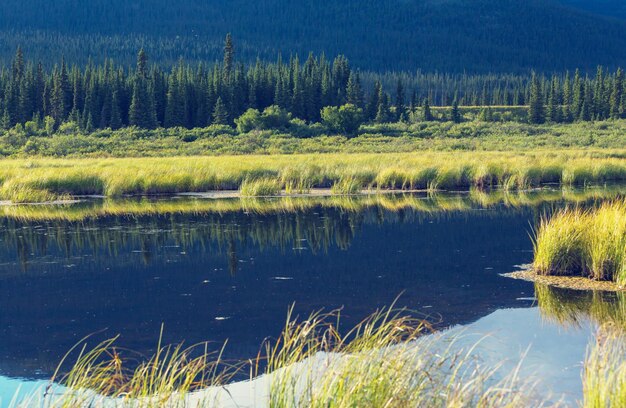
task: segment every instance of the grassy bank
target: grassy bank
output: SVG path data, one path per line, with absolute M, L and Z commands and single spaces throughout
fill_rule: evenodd
M 597 280 L 613 281 L 623 287 L 626 283 L 626 200 L 605 204 L 596 210 L 588 210 L 572 209 L 561 211 L 549 219 L 544 219 L 541 223 L 536 234 L 534 267 L 537 273 L 544 275 L 567 276 L 582 276 Z
M 347 137 L 330 132 L 318 125 L 303 125 L 294 129 L 255 130 L 247 133 L 238 133 L 235 129 L 225 126 L 216 126 L 188 130 L 181 128 L 146 130 L 128 128 L 114 131 L 102 130 L 86 134 L 74 131 L 62 132 L 50 135 L 28 134 L 24 131 L 10 130 L 0 137 L 0 156 L 13 158 L 39 156 L 62 157 L 123 157 L 267 154 L 322 153 L 391 153 L 433 151 L 500 151 L 542 149 L 623 149 L 626 144 L 626 120 L 536 125 L 512 122 L 489 122 L 473 121 L 457 124 L 449 122 L 398 123 L 363 125 L 355 137 Z
M 201 344 L 188 349 L 158 346 L 154 356 L 133 369 L 126 369 L 128 351 L 115 349 L 115 339 L 100 344 L 90 350 L 80 345 L 67 355 L 43 396 L 34 396 L 21 403 L 22 407 L 35 406 L 61 407 L 90 406 L 148 407 L 153 406 L 185 407 L 237 405 L 256 386 L 254 406 L 287 407 L 398 407 L 417 406 L 440 407 L 507 407 L 548 406 L 549 396 L 538 395 L 534 390 L 533 379 L 520 379 L 517 368 L 508 373 L 500 367 L 482 364 L 475 348 L 457 345 L 459 334 L 444 338 L 439 334 L 425 336 L 429 327 L 402 312 L 385 309 L 366 320 L 344 335 L 338 334 L 339 313 L 314 314 L 305 320 L 288 319 L 281 336 L 262 347 L 257 360 L 242 364 L 225 364 L 218 355 L 207 355 Z M 592 408 L 623 406 L 626 389 L 625 337 L 620 333 L 604 328 L 599 333 L 595 344 L 589 348 L 583 371 L 583 399 L 580 406 Z M 250 373 L 251 383 L 228 384 L 238 372 Z M 65 365 L 71 367 L 67 374 L 61 374 Z
M 240 190 L 246 195 L 273 195 L 283 189 L 294 192 L 305 192 L 312 188 L 332 188 L 335 193 L 353 193 L 361 189 L 389 189 L 468 190 L 472 187 L 486 188 L 500 186 L 510 189 L 526 189 L 549 183 L 568 185 L 582 185 L 626 181 L 626 160 L 623 152 L 597 150 L 501 153 L 491 152 L 474 153 L 368 154 L 354 154 L 198 157 L 101 159 L 29 159 L 0 161 L 0 199 L 22 202 L 38 202 L 78 195 L 97 195 L 110 196 L 164 194 L 218 190 Z

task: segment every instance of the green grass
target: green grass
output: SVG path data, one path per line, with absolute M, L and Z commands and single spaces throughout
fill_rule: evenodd
M 567 209 L 559 212 L 549 219 L 543 219 L 540 224 L 536 233 L 534 267 L 538 274 L 561 276 L 583 276 L 598 280 L 616 281 L 621 286 L 626 285 L 626 201 L 619 200 L 605 205 L 593 210 Z
M 280 195 L 282 189 L 281 184 L 278 180 L 267 179 L 263 179 L 251 180 L 247 179 L 242 182 L 240 188 L 240 192 L 241 196 L 246 197 L 267 197 L 276 196 Z
M 259 377 L 263 397 L 255 403 L 278 408 L 305 407 L 319 408 L 378 407 L 404 408 L 408 406 L 449 407 L 507 407 L 548 406 L 547 397 L 536 394 L 532 380 L 519 378 L 519 366 L 507 373 L 499 366 L 482 365 L 475 348 L 458 346 L 458 334 L 443 340 L 440 335 L 423 336 L 430 330 L 423 322 L 412 318 L 404 310 L 382 309 L 343 335 L 339 333 L 339 312 L 315 313 L 302 321 L 289 314 L 281 335 L 276 340 L 266 343 L 256 360 L 248 363 L 228 364 L 221 360 L 221 352 L 210 356 L 201 345 L 187 349 L 180 347 L 163 347 L 159 342 L 155 355 L 134 369 L 129 369 L 121 351 L 115 348 L 115 339 L 103 342 L 90 350 L 80 344 L 64 358 L 64 362 L 52 379 L 45 396 L 28 399 L 21 406 L 44 406 L 53 408 L 87 406 L 107 406 L 115 401 L 115 406 L 144 407 L 162 406 L 177 407 L 197 406 L 218 407 L 232 398 L 227 384 L 237 372 L 249 373 L 251 379 Z M 622 407 L 626 401 L 626 338 L 623 333 L 605 326 L 598 332 L 594 344 L 589 347 L 583 370 L 583 399 L 579 405 L 588 408 Z M 61 372 L 66 363 L 71 367 L 66 375 Z M 193 357 L 195 351 L 199 351 L 199 357 Z
M 626 357 L 626 337 L 624 333 L 605 328 L 598 333 L 595 346 L 591 347 L 586 358 L 583 379 L 583 391 L 584 399 L 582 404 L 583 408 L 599 408 L 622 407 L 626 406 Z
M 269 407 L 291 408 L 296 406 L 317 407 L 395 407 L 402 408 L 407 406 L 458 407 L 528 406 L 533 387 L 517 378 L 516 373 L 501 373 L 498 367 L 483 368 L 471 348 L 453 347 L 454 343 L 437 344 L 438 336 L 422 337 L 428 330 L 424 323 L 409 317 L 407 312 L 384 308 L 343 335 L 338 332 L 339 312 L 316 313 L 301 321 L 290 314 L 280 337 L 265 344 L 257 360 L 247 364 L 224 365 L 219 355 L 192 357 L 192 349 L 158 346 L 155 356 L 130 371 L 115 344 L 115 339 L 101 343 L 92 350 L 80 349 L 77 357 L 65 357 L 71 368 L 64 376 L 60 369 L 53 379 L 61 383 L 65 389 L 51 383 L 49 396 L 43 401 L 33 398 L 29 403 L 33 405 L 42 404 L 48 407 L 98 406 L 114 399 L 119 406 L 145 407 L 154 406 L 192 406 L 194 401 L 202 406 L 220 406 L 220 401 L 231 401 L 227 391 L 201 393 L 201 389 L 224 386 L 236 372 L 250 373 L 251 377 L 266 375 Z M 189 395 L 194 390 L 200 394 Z
M 626 152 L 606 150 L 531 151 L 529 152 L 426 152 L 418 154 L 339 154 L 195 157 L 100 159 L 17 159 L 0 161 L 0 199 L 22 202 L 36 202 L 77 195 L 101 195 L 112 197 L 131 195 L 148 195 L 219 190 L 240 190 L 247 195 L 276 195 L 277 191 L 284 188 L 291 192 L 306 192 L 313 188 L 334 188 L 335 193 L 350 194 L 362 189 L 419 189 L 468 190 L 473 187 L 480 188 L 498 186 L 511 190 L 526 189 L 548 183 L 586 185 L 626 181 Z

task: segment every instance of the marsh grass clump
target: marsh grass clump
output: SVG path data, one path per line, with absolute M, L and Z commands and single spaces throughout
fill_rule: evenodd
M 590 347 L 585 362 L 583 378 L 583 401 L 581 405 L 585 408 L 595 408 L 622 407 L 626 406 L 626 337 L 624 333 L 605 326 L 600 329 L 597 336 L 596 344 Z
M 331 190 L 332 194 L 339 195 L 351 195 L 360 193 L 363 187 L 363 183 L 355 177 L 349 176 L 342 178 L 336 182 L 332 185 Z
M 591 210 L 571 209 L 562 210 L 550 218 L 544 218 L 540 223 L 534 239 L 534 247 L 535 251 L 534 266 L 537 273 L 545 275 L 570 276 L 583 276 L 598 280 L 615 281 L 621 286 L 626 285 L 626 200 L 620 200 L 609 203 L 605 203 L 599 208 Z
M 188 393 L 209 387 L 222 385 L 229 381 L 236 372 L 236 368 L 225 365 L 221 360 L 221 353 L 207 353 L 207 345 L 199 345 L 187 348 L 180 346 L 162 346 L 160 340 L 154 355 L 131 370 L 127 364 L 137 359 L 121 358 L 126 350 L 118 350 L 115 346 L 116 338 L 101 342 L 89 351 L 84 343 L 69 372 L 63 375 L 60 371 L 73 352 L 77 351 L 78 345 L 66 355 L 51 380 L 45 394 L 49 396 L 46 401 L 38 401 L 33 397 L 29 403 L 43 403 L 52 408 L 95 406 L 127 406 L 131 407 L 176 406 L 185 406 L 185 399 Z
M 263 179 L 251 180 L 247 179 L 242 182 L 240 189 L 241 196 L 248 197 L 267 197 L 276 196 L 280 195 L 282 189 L 281 184 L 278 180 L 268 179 Z

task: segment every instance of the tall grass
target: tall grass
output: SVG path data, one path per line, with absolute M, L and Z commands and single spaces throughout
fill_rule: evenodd
M 276 196 L 280 195 L 282 189 L 279 180 L 263 179 L 251 180 L 247 179 L 242 182 L 240 189 L 240 192 L 243 197 L 269 197 Z
M 603 408 L 626 407 L 626 335 L 622 332 L 615 331 L 604 327 L 599 333 L 595 345 L 591 347 L 586 358 L 583 379 L 583 391 L 584 399 L 582 404 L 583 408 Z
M 417 406 L 440 407 L 524 407 L 531 403 L 541 407 L 541 401 L 533 400 L 532 386 L 519 380 L 516 373 L 501 373 L 498 367 L 482 367 L 472 348 L 454 347 L 454 341 L 440 342 L 438 336 L 421 337 L 429 330 L 423 323 L 408 316 L 405 312 L 384 308 L 345 334 L 339 334 L 339 313 L 316 313 L 301 321 L 290 314 L 282 334 L 277 340 L 266 344 L 265 351 L 253 365 L 252 376 L 259 375 L 257 385 L 265 388 L 263 400 L 255 401 L 255 406 L 284 407 L 398 407 Z M 154 357 L 134 370 L 124 370 L 124 362 L 113 347 L 114 339 L 98 345 L 93 351 L 81 352 L 72 369 L 62 380 L 63 388 L 56 388 L 57 394 L 50 393 L 44 401 L 32 400 L 49 407 L 100 406 L 152 407 L 156 406 L 179 407 L 189 406 L 218 407 L 227 401 L 236 406 L 237 395 L 232 395 L 226 383 L 240 366 L 233 368 L 221 368 L 220 356 L 191 358 L 189 352 L 180 348 L 158 348 Z
M 584 185 L 626 181 L 626 161 L 623 156 L 606 151 L 547 151 L 543 152 L 460 152 L 456 153 L 428 152 L 417 154 L 327 154 L 305 155 L 192 157 L 113 159 L 51 159 L 5 160 L 0 163 L 0 198 L 19 202 L 40 201 L 64 196 L 99 195 L 114 197 L 130 195 L 170 194 L 184 192 L 203 192 L 213 190 L 240 190 L 244 185 L 259 182 L 267 186 L 269 181 L 273 181 L 292 192 L 304 192 L 314 188 L 325 188 L 353 184 L 352 190 L 373 188 L 380 189 L 422 189 L 467 190 L 473 187 L 484 188 L 499 186 L 514 190 L 536 187 L 546 183 L 578 184 Z
M 555 275 L 584 276 L 599 280 L 615 281 L 622 286 L 626 284 L 626 200 L 620 200 L 610 203 L 606 203 L 599 208 L 592 210 L 569 209 L 560 211 L 549 219 L 545 218 L 541 221 L 537 231 L 534 244 L 535 250 L 534 266 L 537 273 L 547 275 Z

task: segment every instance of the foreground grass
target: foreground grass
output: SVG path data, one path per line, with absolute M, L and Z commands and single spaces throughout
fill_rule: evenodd
M 338 333 L 339 313 L 315 314 L 304 320 L 289 317 L 280 337 L 263 348 L 259 358 L 250 365 L 229 365 L 220 360 L 220 354 L 209 355 L 202 351 L 202 345 L 186 349 L 179 347 L 158 347 L 155 356 L 131 370 L 126 368 L 126 361 L 114 346 L 115 339 L 103 342 L 89 352 L 82 348 L 67 375 L 56 374 L 43 396 L 34 396 L 22 402 L 19 406 L 74 407 L 90 406 L 133 407 L 205 407 L 236 406 L 255 387 L 260 389 L 253 406 L 281 407 L 398 407 L 417 406 L 440 407 L 538 407 L 550 405 L 546 397 L 537 395 L 531 382 L 518 378 L 518 369 L 505 373 L 499 366 L 483 366 L 472 348 L 455 347 L 456 337 L 442 341 L 439 335 L 423 336 L 429 329 L 422 322 L 390 309 L 384 309 L 366 320 L 344 335 Z M 605 326 L 599 331 L 595 344 L 590 346 L 583 370 L 583 400 L 579 403 L 586 408 L 622 407 L 626 400 L 626 336 Z M 250 372 L 252 383 L 242 383 L 247 392 L 229 383 L 236 372 Z M 199 350 L 199 357 L 192 357 Z
M 534 267 L 537 273 L 545 275 L 570 276 L 585 276 L 597 280 L 615 281 L 619 285 L 623 287 L 626 283 L 626 201 L 620 200 L 612 203 L 608 203 L 595 210 L 570 209 L 559 212 L 550 219 L 545 219 L 541 222 L 536 235 Z
M 566 185 L 582 185 L 626 181 L 626 152 L 581 150 L 577 151 L 453 153 L 389 154 L 240 156 L 124 159 L 55 159 L 9 160 L 0 162 L 0 199 L 16 202 L 38 202 L 78 195 L 99 195 L 110 196 L 164 194 L 218 190 L 238 190 L 247 195 L 275 195 L 279 190 L 306 191 L 312 188 L 332 188 L 335 193 L 348 194 L 363 189 L 420 189 L 467 190 L 474 186 L 482 188 L 502 186 L 508 189 L 526 189 L 548 183 L 558 183 Z
M 159 348 L 154 357 L 133 370 L 125 370 L 125 362 L 114 347 L 114 340 L 104 342 L 91 351 L 81 352 L 67 375 L 52 380 L 60 380 L 63 388 L 51 383 L 49 395 L 42 400 L 34 397 L 23 406 L 43 404 L 49 407 L 106 406 L 127 406 L 136 407 L 165 406 L 172 407 L 237 405 L 238 396 L 226 384 L 237 371 L 249 370 L 266 392 L 260 400 L 254 402 L 255 406 L 286 407 L 399 407 L 416 406 L 443 407 L 523 407 L 532 402 L 532 387 L 516 378 L 516 372 L 504 376 L 497 367 L 482 367 L 472 350 L 454 350 L 453 344 L 437 344 L 436 338 L 422 337 L 428 329 L 422 322 L 387 308 L 373 315 L 344 335 L 338 333 L 339 313 L 313 314 L 304 321 L 289 317 L 280 337 L 263 348 L 263 355 L 249 368 L 243 365 L 225 366 L 218 355 L 209 358 L 205 355 L 193 358 L 193 349 Z

